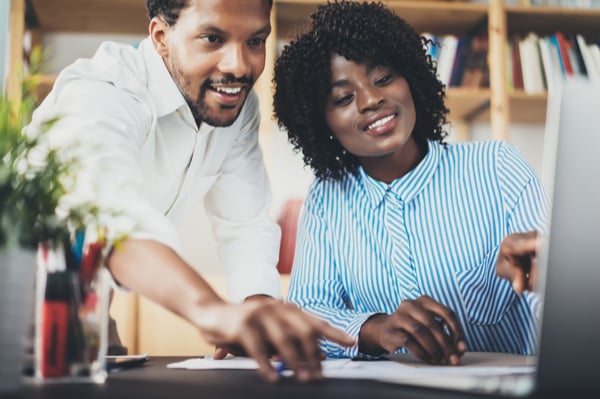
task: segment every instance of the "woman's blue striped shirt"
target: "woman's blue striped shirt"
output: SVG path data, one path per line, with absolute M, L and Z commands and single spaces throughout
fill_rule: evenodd
M 377 313 L 393 313 L 402 301 L 428 295 L 454 310 L 465 331 L 468 350 L 533 354 L 536 348 L 538 298 L 532 293 L 517 296 L 508 282 L 495 275 L 495 263 L 500 242 L 509 233 L 545 229 L 548 207 L 546 194 L 538 177 L 512 144 L 503 142 L 474 142 L 444 145 L 429 141 L 429 151 L 423 160 L 409 173 L 389 184 L 372 179 L 361 168 L 357 176 L 348 175 L 341 181 L 315 181 L 309 190 L 300 219 L 297 243 L 288 300 L 323 318 L 356 338 L 365 319 Z M 358 347 L 344 348 L 325 340 L 322 348 L 328 357 L 350 357 L 358 355 Z

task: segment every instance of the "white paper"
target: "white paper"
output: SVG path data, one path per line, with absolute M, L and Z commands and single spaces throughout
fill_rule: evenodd
M 168 364 L 166 368 L 178 369 L 196 369 L 200 370 L 207 369 L 235 369 L 239 370 L 246 369 L 258 369 L 258 364 L 253 359 L 242 357 L 230 357 L 220 360 L 213 359 L 211 355 L 203 358 L 193 358 L 178 362 Z M 276 364 L 277 363 L 272 362 L 275 368 Z
M 418 385 L 459 389 L 502 390 L 502 381 L 515 376 L 512 385 L 519 384 L 523 376 L 533 376 L 535 369 L 535 358 L 526 356 L 497 353 L 485 353 L 471 352 L 464 355 L 459 366 L 433 366 L 425 364 L 408 355 L 391 355 L 388 360 L 367 361 L 344 359 L 327 359 L 322 362 L 323 375 L 327 378 L 358 379 L 367 379 L 401 384 Z M 216 360 L 209 356 L 204 358 L 195 358 L 167 365 L 168 368 L 177 368 L 203 370 L 208 369 L 258 369 L 258 364 L 250 358 L 238 357 L 231 357 L 221 360 Z M 527 390 L 534 379 L 529 379 L 524 381 L 522 390 Z M 281 362 L 271 362 L 276 369 L 281 369 Z M 288 376 L 293 375 L 293 371 L 285 370 L 281 375 Z

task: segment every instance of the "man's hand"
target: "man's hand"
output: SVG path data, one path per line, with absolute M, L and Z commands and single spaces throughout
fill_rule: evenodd
M 537 265 L 537 258 L 538 236 L 537 232 L 532 231 L 530 232 L 509 234 L 501 243 L 496 264 L 496 274 L 500 277 L 509 281 L 512 285 L 515 292 L 520 295 L 526 290 L 533 290 L 535 285 Z
M 321 352 L 319 346 L 319 338 L 326 338 L 345 346 L 354 345 L 354 340 L 325 322 L 304 312 L 294 305 L 271 299 L 247 301 L 241 304 L 216 304 L 204 308 L 196 323 L 208 341 L 215 344 L 223 353 L 241 351 L 256 360 L 259 366 L 259 373 L 266 381 L 273 382 L 278 381 L 279 375 L 271 365 L 270 357 L 276 355 L 289 369 L 294 371 L 296 379 L 302 382 L 321 379 Z
M 391 315 L 379 314 L 368 319 L 362 326 L 359 337 L 359 349 L 361 353 L 377 355 L 387 352 L 391 353 L 401 348 L 405 348 L 422 361 L 431 364 L 457 365 L 466 349 L 464 334 L 460 325 L 453 311 L 428 296 L 422 296 L 417 299 L 403 301 L 395 312 Z
M 238 345 L 234 345 L 222 346 L 216 345 L 214 353 L 213 358 L 217 360 L 221 360 L 227 357 L 228 353 L 234 356 L 247 356 L 246 352 L 244 351 L 242 347 Z M 252 301 L 273 300 L 274 298 L 268 295 L 258 294 L 247 297 L 244 301 Z

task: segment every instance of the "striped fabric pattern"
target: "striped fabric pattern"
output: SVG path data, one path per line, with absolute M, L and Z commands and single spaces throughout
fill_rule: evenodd
M 361 169 L 358 176 L 347 175 L 342 181 L 313 182 L 305 202 L 298 230 L 298 238 L 288 299 L 357 338 L 365 319 L 377 313 L 392 314 L 402 301 L 428 295 L 454 310 L 465 331 L 468 351 L 489 351 L 531 354 L 535 352 L 538 323 L 539 298 L 530 292 L 517 297 L 508 282 L 495 276 L 495 263 L 500 242 L 509 233 L 545 229 L 549 201 L 538 177 L 512 144 L 503 142 L 474 142 L 444 145 L 430 141 L 428 154 L 412 171 L 389 185 L 371 178 Z M 357 347 L 343 348 L 324 340 L 323 349 L 328 357 L 353 357 L 359 355 Z

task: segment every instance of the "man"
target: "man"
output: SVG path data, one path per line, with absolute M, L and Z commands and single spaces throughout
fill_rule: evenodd
M 107 264 L 116 282 L 151 299 L 195 324 L 208 341 L 220 347 L 216 357 L 222 357 L 230 350 L 242 350 L 257 360 L 260 374 L 270 382 L 279 378 L 269 361 L 270 354 L 277 354 L 302 382 L 320 378 L 319 338 L 324 337 L 349 346 L 353 341 L 327 324 L 273 298 L 279 296 L 279 279 L 275 269 L 280 231 L 268 216 L 269 188 L 257 139 L 259 120 L 257 98 L 251 87 L 265 67 L 265 41 L 270 33 L 270 0 L 148 0 L 149 35 L 137 49 L 112 43 L 103 44 L 92 60 L 81 60 L 66 68 L 59 76 L 53 90 L 36 112 L 30 129 L 35 129 L 41 121 L 58 114 L 60 119 L 53 129 L 53 141 L 80 151 L 87 150 L 79 179 L 99 185 L 96 201 L 115 210 L 116 217 L 104 214 L 108 228 L 127 234 L 122 244 L 111 252 Z M 242 304 L 226 304 L 180 256 L 175 226 L 186 217 L 191 205 L 204 201 L 207 214 L 211 217 L 222 263 L 227 274 L 231 299 Z M 78 149 L 72 145 L 73 141 L 84 143 Z

